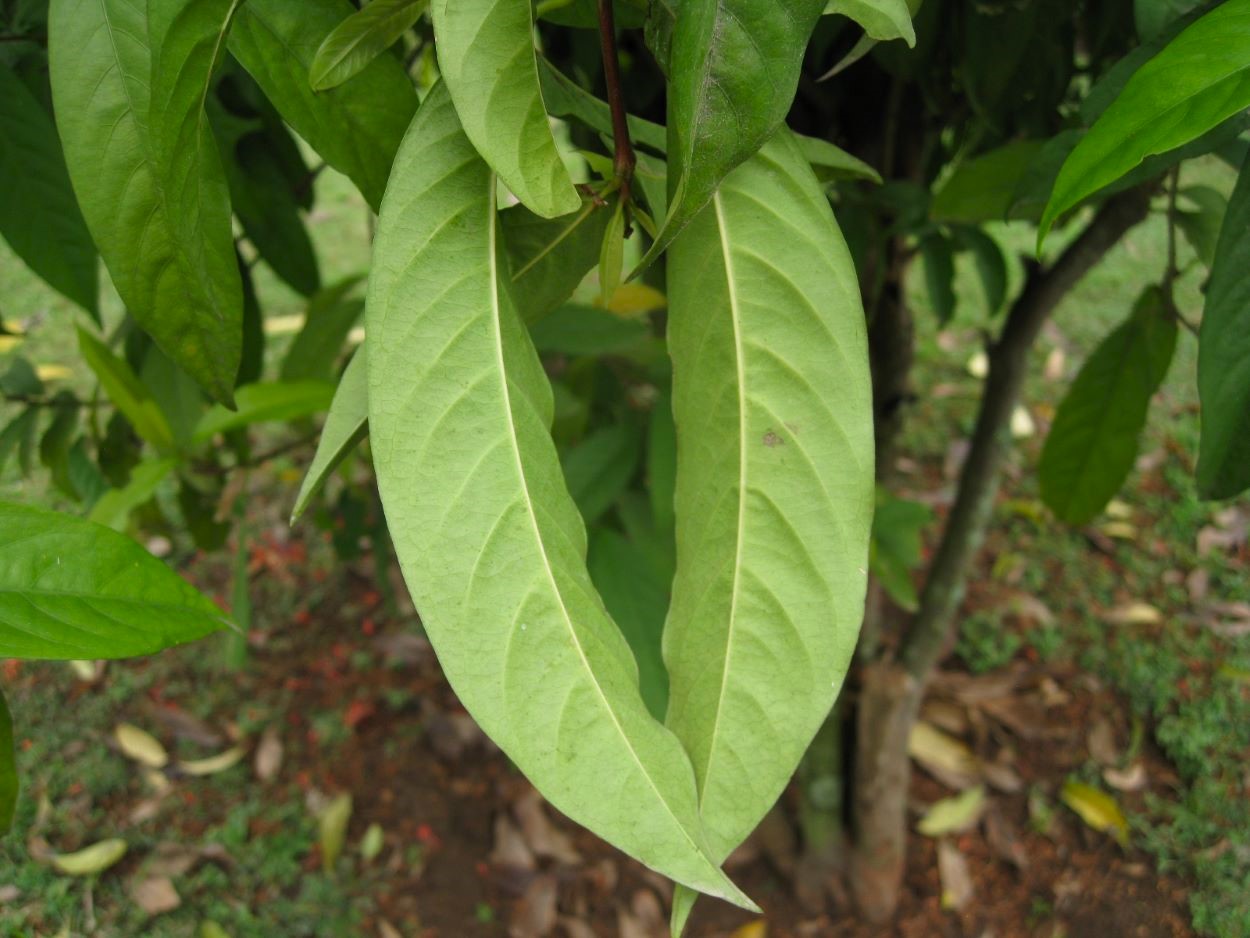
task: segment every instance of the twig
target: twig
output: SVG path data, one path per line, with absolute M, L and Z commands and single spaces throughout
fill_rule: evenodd
M 621 202 L 628 204 L 632 180 L 637 160 L 629 136 L 626 109 L 620 79 L 618 54 L 612 0 L 598 0 L 598 19 L 606 89 L 612 117 L 614 145 L 614 175 L 619 186 Z

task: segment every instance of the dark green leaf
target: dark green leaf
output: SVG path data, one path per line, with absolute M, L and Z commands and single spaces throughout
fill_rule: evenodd
M 575 118 L 594 130 L 611 138 L 613 132 L 610 108 L 608 104 L 590 93 L 565 76 L 546 59 L 539 59 L 539 71 L 542 93 L 548 112 L 554 116 Z M 628 125 L 632 141 L 650 149 L 658 154 L 664 154 L 667 145 L 666 132 L 663 126 L 629 115 Z
M 939 324 L 946 325 L 954 315 L 956 300 L 954 288 L 954 253 L 951 241 L 941 234 L 930 234 L 921 241 L 920 249 L 929 298 Z
M 72 498 L 77 498 L 77 493 L 69 475 L 68 456 L 73 439 L 79 427 L 78 407 L 73 394 L 63 390 L 53 399 L 52 418 L 39 441 L 39 454 L 42 465 L 49 470 L 52 481 L 62 492 Z
M 31 397 L 43 394 L 44 386 L 35 369 L 26 358 L 19 356 L 13 358 L 4 374 L 0 376 L 0 390 L 6 395 L 18 397 Z
M 316 150 L 326 162 L 352 179 L 373 208 L 379 205 L 397 148 L 417 106 L 416 93 L 401 63 L 387 56 L 376 58 L 344 84 L 323 92 L 314 92 L 308 81 L 309 69 L 322 43 L 335 27 L 355 11 L 347 0 L 303 0 L 295 4 L 284 0 L 247 0 L 237 15 L 230 37 L 230 48 L 292 128 Z
M 1210 268 L 1213 263 L 1228 204 L 1223 194 L 1208 186 L 1191 186 L 1182 190 L 1180 194 L 1184 203 L 1192 204 L 1196 209 L 1178 209 L 1175 222 L 1187 239 L 1204 265 Z
M 373 0 L 343 21 L 327 36 L 318 49 L 310 67 L 309 79 L 313 89 L 320 91 L 336 87 L 357 74 L 373 60 L 387 51 L 418 21 L 427 4 L 427 0 Z
M 823 13 L 844 15 L 858 23 L 873 40 L 886 41 L 902 38 L 910 46 L 915 46 L 916 39 L 912 19 L 912 13 L 907 0 L 829 0 Z
M 1228 0 L 1181 32 L 1163 51 L 1139 68 L 1065 162 L 1039 227 L 1039 248 L 1050 226 L 1061 214 L 1126 174 L 1147 157 L 1170 151 L 1196 139 L 1250 105 L 1250 0 Z
M 30 659 L 114 659 L 148 654 L 209 635 L 228 624 L 220 611 L 179 575 L 126 536 L 96 524 L 38 508 L 0 502 L 0 528 L 6 535 L 0 546 L 0 656 Z
M 1138 35 L 1144 41 L 1149 41 L 1164 31 L 1169 24 L 1181 18 L 1202 4 L 1203 0 L 1134 0 L 1134 13 Z
M 16 764 L 16 752 L 11 714 L 4 696 L 0 691 L 0 837 L 8 833 L 13 824 L 20 787 Z
M 1059 518 L 1070 524 L 1085 524 L 1100 512 L 1120 488 L 1133 466 L 1151 398 L 1166 376 L 1176 342 L 1176 323 L 1159 288 L 1151 288 L 1142 295 L 1128 320 L 1106 337 L 1085 363 L 1059 407 L 1043 449 L 1038 471 L 1042 498 Z
M 677 446 L 676 431 L 670 398 L 666 394 L 657 400 L 652 410 L 648 428 L 647 447 L 647 481 L 654 525 L 661 531 L 673 531 L 675 521 L 674 504 L 677 462 Z
M 153 5 L 161 19 L 149 25 L 142 5 L 126 0 L 53 0 L 50 16 L 50 61 L 58 127 L 83 214 L 128 310 L 159 345 L 214 397 L 229 402 L 240 353 L 241 295 L 231 236 L 229 203 L 221 164 L 202 112 L 209 79 L 222 51 L 220 39 L 238 0 Z M 149 54 L 149 35 L 155 37 L 159 59 Z
M 367 398 L 368 388 L 365 351 L 361 348 L 350 360 L 340 380 L 324 424 L 313 460 L 306 473 L 292 511 L 292 523 L 302 515 L 312 498 L 321 488 L 330 474 L 367 434 Z
M 628 486 L 638 466 L 640 451 L 638 429 L 630 425 L 618 423 L 598 430 L 568 451 L 561 460 L 568 491 L 578 507 L 587 526 L 592 526 L 615 501 Z
M 620 628 L 630 646 L 638 667 L 640 691 L 649 711 L 656 720 L 663 720 L 667 706 L 668 678 L 661 652 L 661 639 L 668 606 L 668 583 L 657 576 L 642 550 L 615 531 L 601 527 L 595 530 L 590 540 L 588 565 L 591 577 L 608 611 Z
M 972 255 L 985 295 L 988 313 L 993 317 L 1002 307 L 1007 293 L 1008 275 L 1006 258 L 1000 244 L 984 231 L 977 228 L 959 226 L 952 231 L 960 250 L 968 250 Z
M 512 275 L 512 291 L 524 322 L 535 323 L 567 301 L 598 259 L 598 250 L 611 214 L 607 207 L 587 198 L 578 214 L 557 219 L 545 219 L 519 204 L 500 212 L 500 220 Z
M 195 545 L 199 550 L 207 552 L 217 551 L 223 547 L 231 529 L 229 520 L 218 520 L 218 513 L 221 491 L 192 481 L 184 475 L 179 480 L 177 499 L 185 528 L 190 534 Z
M 36 446 L 39 410 L 35 407 L 29 407 L 10 422 L 0 434 L 0 472 L 2 472 L 10 457 L 15 451 L 18 455 L 19 467 L 22 477 L 28 477 L 32 469 Z
M 678 7 L 672 42 L 668 112 L 668 149 L 670 176 L 669 214 L 643 265 L 659 254 L 706 203 L 727 173 L 756 152 L 782 123 L 792 103 L 807 41 L 826 4 L 823 0 L 688 0 Z
M 48 284 L 98 318 L 98 257 L 71 185 L 59 139 L 52 118 L 12 69 L 0 62 L 0 177 L 10 181 L 0 187 L 0 235 L 23 261 Z
M 1025 176 L 1043 148 L 1040 141 L 1015 141 L 960 164 L 933 197 L 930 208 L 931 217 L 936 221 L 973 224 L 1006 220 L 1014 198 Z
M 1201 405 L 1201 430 L 1197 475 L 1198 489 L 1205 498 L 1227 498 L 1250 486 L 1250 277 L 1246 277 L 1250 266 L 1250 157 L 1242 169 L 1230 201 L 1216 249 L 1199 336 L 1198 387 Z
M 307 308 L 305 324 L 293 341 L 281 367 L 281 377 L 284 381 L 307 380 L 332 380 L 335 364 L 343 353 L 345 340 L 363 312 L 363 300 L 351 295 L 361 283 L 362 277 L 354 275 L 326 288 L 311 298 Z
M 597 356 L 624 353 L 635 350 L 644 343 L 648 336 L 647 326 L 639 320 L 624 318 L 597 307 L 565 305 L 530 327 L 531 337 L 539 352 Z

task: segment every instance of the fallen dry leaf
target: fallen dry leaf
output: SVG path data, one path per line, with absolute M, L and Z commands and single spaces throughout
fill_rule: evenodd
M 535 877 L 518 901 L 514 904 L 508 928 L 509 938 L 544 938 L 552 933 L 557 923 L 557 880 L 552 874 L 546 874 Z
M 983 820 L 987 843 L 998 856 L 1021 870 L 1027 869 L 1028 863 L 1027 853 L 1017 830 L 998 805 L 991 803 L 987 808 Z
M 580 920 L 567 916 L 563 916 L 559 918 L 558 923 L 565 933 L 566 938 L 597 938 L 593 929 L 586 923 Z
M 502 813 L 496 816 L 494 823 L 494 844 L 489 858 L 490 862 L 498 866 L 523 870 L 533 870 L 536 866 L 535 858 L 519 829 L 506 814 Z
M 620 938 L 667 938 L 669 933 L 661 904 L 656 895 L 648 890 L 639 890 L 633 894 L 630 909 L 618 908 L 618 925 Z
M 573 846 L 571 839 L 551 823 L 545 811 L 543 799 L 536 789 L 530 789 L 518 799 L 512 807 L 526 842 L 535 855 L 571 865 L 579 864 L 582 858 Z
M 183 774 L 200 777 L 220 773 L 238 764 L 244 756 L 246 751 L 243 746 L 234 746 L 215 756 L 197 760 L 181 761 L 176 765 Z
M 152 718 L 165 725 L 175 736 L 205 747 L 219 747 L 222 743 L 222 736 L 205 722 L 184 710 L 170 704 L 146 706 L 145 710 Z
M 394 926 L 384 919 L 378 920 L 378 934 L 379 938 L 403 938 L 402 933 Z
M 937 851 L 939 872 L 941 883 L 941 904 L 944 909 L 962 910 L 972 898 L 974 893 L 973 883 L 966 860 L 961 851 L 949 840 L 940 840 Z
M 257 747 L 254 759 L 254 770 L 257 778 L 263 782 L 273 781 L 280 769 L 283 758 L 283 746 L 279 732 L 276 726 L 269 726 L 263 732 Z
M 153 736 L 140 728 L 128 723 L 121 723 L 114 729 L 114 738 L 122 754 L 131 760 L 154 769 L 161 769 L 169 763 L 169 756 L 163 745 Z
M 960 789 L 969 787 L 977 782 L 980 776 L 979 762 L 970 749 L 962 742 L 944 733 L 928 723 L 918 720 L 910 733 L 908 747 L 909 755 L 924 768 L 949 787 Z
M 331 800 L 318 817 L 319 827 L 319 839 L 323 870 L 327 873 L 332 873 L 335 865 L 342 851 L 346 838 L 346 834 L 353 806 L 351 793 L 343 793 Z
M 132 883 L 129 890 L 130 898 L 149 916 L 154 916 L 177 909 L 181 904 L 181 900 L 171 880 L 167 877 L 151 877 Z
M 1162 616 L 1159 610 L 1150 604 L 1143 602 L 1132 602 L 1114 608 L 1105 613 L 1104 618 L 1109 624 L 1124 626 L 1136 626 L 1157 624 L 1162 621 Z
M 1071 780 L 1067 780 L 1061 789 L 1060 800 L 1073 811 L 1092 829 L 1110 834 L 1123 845 L 1127 844 L 1128 832 L 1127 821 L 1114 798 L 1108 794 L 1092 786 Z
M 984 786 L 978 785 L 964 791 L 953 797 L 940 800 L 931 804 L 917 825 L 917 831 L 931 838 L 953 833 L 960 833 L 970 829 L 976 825 L 985 809 L 986 801 Z
M 51 863 L 56 870 L 67 875 L 80 876 L 89 876 L 101 873 L 117 863 L 127 853 L 127 842 L 119 838 L 113 838 L 93 844 L 76 852 L 65 854 L 56 854 L 51 857 Z
M 1119 754 L 1115 741 L 1114 730 L 1109 720 L 1104 717 L 1097 717 L 1090 729 L 1087 738 L 1087 748 L 1092 758 L 1103 766 L 1109 766 L 1117 764 L 1119 760 Z
M 1048 354 L 1043 367 L 1043 376 L 1048 381 L 1059 381 L 1064 377 L 1066 366 L 1066 355 L 1063 349 L 1055 346 Z
M 1140 791 L 1147 787 L 1148 777 L 1145 765 L 1141 762 L 1136 762 L 1123 770 L 1112 767 L 1104 769 L 1103 778 L 1110 786 L 1120 791 L 1131 792 Z

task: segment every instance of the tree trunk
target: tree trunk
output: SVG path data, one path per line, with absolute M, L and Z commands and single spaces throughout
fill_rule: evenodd
M 967 569 L 984 535 L 997 491 L 1011 416 L 1019 400 L 1027 372 L 1028 355 L 1044 323 L 1060 301 L 1149 210 L 1149 192 L 1134 189 L 1105 202 L 1087 228 L 1049 269 L 1033 267 L 999 337 L 989 350 L 989 370 L 969 451 L 960 475 L 957 494 L 921 594 L 919 610 L 904 635 L 896 662 L 883 661 L 865 670 L 860 700 L 852 802 L 856 819 L 856 841 L 850 886 L 863 914 L 874 923 L 884 922 L 894 914 L 905 867 L 906 803 L 910 777 L 907 744 L 925 686 L 955 631 L 951 627 L 963 596 Z

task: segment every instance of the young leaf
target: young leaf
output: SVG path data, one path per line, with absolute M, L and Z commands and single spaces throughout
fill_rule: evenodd
M 406 137 L 382 208 L 366 307 L 370 429 L 379 488 L 401 567 L 445 672 L 469 712 L 556 808 L 653 868 L 694 888 L 750 905 L 708 857 L 700 826 L 691 766 L 677 739 L 650 716 L 638 690 L 637 666 L 625 639 L 604 610 L 585 568 L 585 528 L 565 485 L 548 427 L 552 416 L 552 390 L 513 304 L 497 234 L 494 177 L 462 131 L 445 85 L 432 88 Z
M 311 499 L 322 486 L 329 475 L 355 446 L 367 435 L 367 377 L 365 352 L 360 348 L 349 362 L 341 377 L 324 424 L 313 460 L 306 473 L 292 512 L 292 523 L 302 515 Z
M 373 0 L 336 26 L 317 50 L 310 68 L 309 79 L 313 90 L 322 91 L 338 86 L 360 72 L 374 59 L 383 54 L 403 36 L 419 19 L 425 8 L 427 0 Z
M 10 181 L 0 188 L 0 234 L 21 259 L 52 287 L 88 311 L 98 321 L 98 294 L 97 253 L 74 195 L 53 121 L 21 79 L 8 67 L 0 63 L 0 177 Z
M 303 0 L 295 4 L 282 0 L 247 0 L 238 11 L 228 48 L 253 77 L 290 126 L 319 153 L 328 164 L 350 177 L 373 208 L 379 206 L 396 150 L 417 106 L 416 92 L 401 63 L 386 55 L 373 59 L 358 74 L 337 87 L 315 93 L 308 80 L 310 66 L 326 37 L 355 10 L 346 0 Z
M 678 444 L 676 503 L 678 565 L 663 642 L 672 687 L 667 721 L 692 755 L 700 792 L 700 807 L 716 859 L 724 859 L 771 809 L 838 694 L 857 637 L 863 609 L 873 497 L 872 422 L 865 322 L 852 261 L 823 191 L 789 132 L 783 129 L 762 151 L 727 177 L 709 205 L 672 246 L 669 262 L 669 342 L 674 374 L 673 402 Z
M 121 0 L 98 0 L 85 4 L 67 0 L 53 0 L 49 21 L 51 77 L 59 130 L 69 171 L 85 218 L 126 307 L 163 350 L 218 400 L 229 402 L 241 351 L 241 290 L 232 246 L 228 197 L 219 157 L 203 120 L 203 99 L 237 0 L 153 4 L 161 17 L 149 25 L 144 4 Z M 152 55 L 149 37 L 161 55 Z
M 796 134 L 795 138 L 805 158 L 811 164 L 819 179 L 823 182 L 838 180 L 863 180 L 873 182 L 879 185 L 883 182 L 880 174 L 868 164 L 824 139 Z
M 1041 221 L 1038 236 L 1039 249 L 1055 218 L 1126 174 L 1147 157 L 1172 150 L 1194 140 L 1250 105 L 1250 0 L 1227 0 L 1189 26 L 1157 55 L 1139 68 L 1064 163 Z
M 1250 486 L 1250 279 L 1245 275 L 1250 266 L 1250 158 L 1246 159 L 1229 202 L 1214 257 L 1199 336 L 1198 387 L 1201 404 L 1201 428 L 1197 474 L 1198 489 L 1205 498 L 1227 498 Z
M 42 509 L 0 502 L 0 528 L 6 535 L 0 546 L 0 657 L 67 660 L 121 658 L 148 654 L 206 636 L 225 627 L 226 621 L 219 609 L 172 570 L 129 538 L 100 525 Z
M 1096 516 L 1120 488 L 1135 462 L 1140 432 L 1145 425 L 1150 399 L 1163 381 L 1170 364 L 1176 341 L 1176 323 L 1159 288 L 1150 288 L 1139 299 L 1129 319 L 1108 336 L 1089 357 L 1059 407 L 1041 456 L 1039 474 L 1042 498 L 1058 517 L 1070 524 L 1084 524 Z
M 0 837 L 11 829 L 20 790 L 20 784 L 16 768 L 16 751 L 14 741 L 12 719 L 7 703 L 2 692 L 0 692 Z
M 555 144 L 541 93 L 534 47 L 532 9 L 529 0 L 432 0 L 431 11 L 435 29 L 440 70 L 458 110 L 464 131 L 480 154 L 519 200 L 538 215 L 550 218 L 576 212 L 581 201 Z
M 624 203 L 618 199 L 614 207 L 602 239 L 598 269 L 600 284 L 600 301 L 602 306 L 607 307 L 620 284 L 624 253 Z
M 79 352 L 87 365 L 96 376 L 109 399 L 126 418 L 139 436 L 162 453 L 175 449 L 174 434 L 160 406 L 130 367 L 126 360 L 114 354 L 104 343 L 84 329 L 78 328 Z
M 644 266 L 664 249 L 710 198 L 725 175 L 759 149 L 783 121 L 792 103 L 807 42 L 824 8 L 825 0 L 688 0 L 678 8 L 672 41 L 668 111 L 669 211 L 660 234 L 642 262 Z

